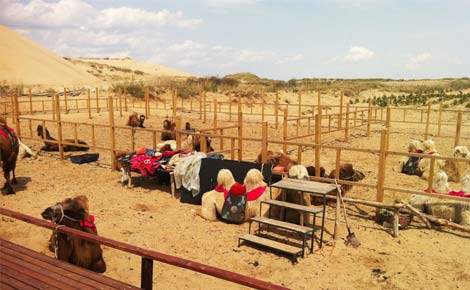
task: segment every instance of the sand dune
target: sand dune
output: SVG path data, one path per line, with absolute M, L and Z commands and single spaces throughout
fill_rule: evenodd
M 101 81 L 95 77 L 58 55 L 39 45 L 31 40 L 4 26 L 0 25 L 0 81 L 4 81 L 10 84 L 37 85 L 55 86 L 86 85 L 100 85 Z
M 104 81 L 138 80 L 146 80 L 158 77 L 190 77 L 193 75 L 160 65 L 143 62 L 128 58 L 71 58 L 70 61 Z

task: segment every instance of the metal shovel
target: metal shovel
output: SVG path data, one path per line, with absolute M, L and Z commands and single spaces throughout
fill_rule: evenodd
M 343 211 L 345 219 L 346 226 L 348 231 L 348 235 L 346 238 L 345 244 L 353 246 L 355 248 L 359 247 L 361 244 L 361 243 L 356 236 L 355 233 L 352 232 L 349 225 L 347 216 L 345 206 L 342 195 L 341 189 L 336 180 L 335 178 L 335 183 L 337 187 L 338 193 L 340 199 L 340 203 L 342 204 Z

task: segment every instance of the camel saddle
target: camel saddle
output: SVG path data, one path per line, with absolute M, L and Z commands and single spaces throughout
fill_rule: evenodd
M 18 139 L 13 129 L 5 125 L 1 126 L 0 127 L 0 135 L 6 137 L 4 138 L 8 138 L 10 140 L 10 144 L 12 148 L 14 148 L 18 147 L 19 143 L 18 144 Z

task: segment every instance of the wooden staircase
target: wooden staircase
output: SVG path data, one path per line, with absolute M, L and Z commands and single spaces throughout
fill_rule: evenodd
M 263 204 L 269 205 L 269 217 L 256 216 L 250 219 L 249 233 L 243 236 L 239 237 L 239 241 L 238 246 L 240 247 L 243 242 L 247 242 L 281 252 L 290 255 L 293 263 L 297 262 L 297 257 L 300 256 L 305 257 L 305 247 L 309 248 L 311 253 L 313 252 L 314 242 L 314 228 L 317 214 L 322 212 L 322 210 L 317 208 L 276 200 L 269 199 L 261 202 L 260 207 L 260 212 L 261 214 Z M 267 231 L 269 233 L 269 227 L 279 228 L 302 236 L 302 245 L 294 246 L 273 240 L 271 236 L 263 237 L 259 236 L 261 233 L 262 225 L 266 225 Z M 271 218 L 271 206 L 277 206 L 284 210 L 288 209 L 297 211 L 301 213 L 301 225 L 287 222 Z M 313 223 L 312 227 L 303 226 L 302 213 L 308 213 L 313 215 Z M 258 223 L 258 235 L 251 234 L 251 229 L 252 223 Z M 307 238 L 311 237 L 310 246 L 307 243 Z

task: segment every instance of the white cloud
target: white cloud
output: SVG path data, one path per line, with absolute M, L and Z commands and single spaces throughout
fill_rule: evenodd
M 292 62 L 296 62 L 304 60 L 304 58 L 303 54 L 294 54 L 296 55 L 289 56 L 282 58 L 277 61 L 277 64 L 283 64 Z
M 414 55 L 409 55 L 408 63 L 406 64 L 406 68 L 410 70 L 414 70 L 416 69 L 422 64 L 432 59 L 432 55 L 430 53 L 424 52 L 426 53 L 422 53 Z
M 343 59 L 346 61 L 351 62 L 357 62 L 370 59 L 374 57 L 375 56 L 375 52 L 368 49 L 364 47 L 358 46 L 352 46 L 349 51 L 348 54 L 345 55 Z
M 150 11 L 126 7 L 111 8 L 100 10 L 81 0 L 61 0 L 57 2 L 47 2 L 40 0 L 33 0 L 26 4 L 9 0 L 0 0 L 0 21 L 8 25 L 30 29 L 37 28 L 70 28 L 72 27 L 86 29 L 125 29 L 144 28 L 149 29 L 161 28 L 167 26 L 174 26 L 184 28 L 193 28 L 202 23 L 202 19 L 198 18 L 186 18 L 181 11 L 171 12 L 165 9 L 158 11 Z
M 344 8 L 355 7 L 362 7 L 380 4 L 385 2 L 385 0 L 337 0 L 335 1 L 340 7 Z

